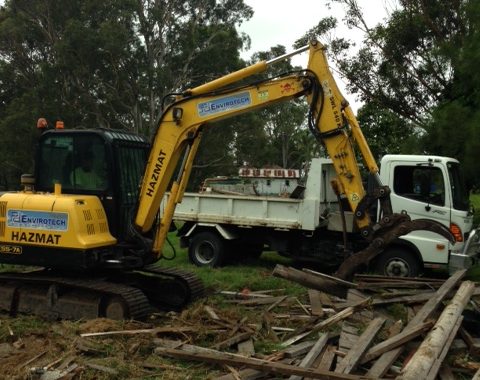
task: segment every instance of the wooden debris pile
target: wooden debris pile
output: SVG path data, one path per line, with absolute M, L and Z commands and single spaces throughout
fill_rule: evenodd
M 309 303 L 303 303 L 294 297 L 261 293 L 224 293 L 240 306 L 249 308 L 262 319 L 261 325 L 249 323 L 248 318 L 235 324 L 218 316 L 213 307 L 206 307 L 204 311 L 208 316 L 208 324 L 227 332 L 227 337 L 207 348 L 182 340 L 157 339 L 155 353 L 164 356 L 221 365 L 229 372 L 213 378 L 223 380 L 271 378 L 308 379 L 322 378 L 335 379 L 395 378 L 400 379 L 454 379 L 460 376 L 480 378 L 479 348 L 480 340 L 469 324 L 462 322 L 467 312 L 478 313 L 475 297 L 480 291 L 471 281 L 462 281 L 466 271 L 459 271 L 446 280 L 419 278 L 395 278 L 379 276 L 358 275 L 352 283 L 311 271 L 289 268 L 278 265 L 273 274 L 307 286 Z M 260 335 L 269 337 L 275 344 L 275 349 L 265 356 L 255 353 L 255 344 Z
M 164 379 L 195 378 L 223 380 L 254 379 L 370 379 L 387 378 L 410 379 L 480 379 L 480 331 L 480 309 L 476 302 L 480 289 L 471 281 L 464 281 L 465 271 L 459 271 L 446 280 L 422 278 L 397 278 L 369 275 L 357 275 L 352 283 L 309 270 L 301 270 L 277 265 L 273 274 L 306 287 L 303 295 L 293 296 L 284 289 L 233 292 L 221 291 L 215 296 L 198 303 L 180 314 L 172 313 L 146 323 L 131 321 L 125 324 L 99 319 L 83 323 L 72 339 L 63 341 L 60 347 L 65 349 L 52 356 L 46 346 L 37 348 L 28 359 L 17 360 L 17 373 L 28 373 L 28 378 L 44 380 L 91 378 L 160 378 Z M 11 332 L 10 343 L 0 344 L 0 357 L 11 358 L 20 353 L 22 341 Z M 27 348 L 34 340 L 23 343 Z

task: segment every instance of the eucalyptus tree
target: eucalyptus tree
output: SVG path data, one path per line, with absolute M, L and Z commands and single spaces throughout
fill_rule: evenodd
M 12 151 L 22 155 L 12 162 L 22 171 L 29 170 L 33 138 L 29 130 L 39 116 L 44 116 L 52 123 L 61 118 L 68 127 L 91 127 L 120 128 L 151 136 L 157 127 L 165 97 L 241 67 L 240 51 L 249 41 L 247 37 L 238 33 L 236 27 L 252 15 L 252 10 L 240 0 L 196 0 L 192 1 L 162 0 L 7 0 L 0 10 L 0 87 L 0 132 L 10 144 L 2 146 L 2 154 L 12 157 Z M 20 131 L 27 148 L 21 153 L 15 143 Z

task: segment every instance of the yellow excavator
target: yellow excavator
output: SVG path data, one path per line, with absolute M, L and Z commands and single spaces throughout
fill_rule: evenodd
M 328 66 L 324 45 L 314 40 L 308 46 L 269 61 L 263 61 L 177 95 L 165 109 L 151 144 L 136 135 L 116 130 L 69 130 L 61 128 L 45 131 L 39 139 L 34 176 L 22 176 L 23 191 L 0 194 L 0 263 L 41 267 L 46 268 L 26 273 L 0 273 L 0 308 L 15 313 L 33 313 L 58 318 L 71 318 L 105 316 L 116 318 L 143 318 L 155 307 L 180 308 L 203 293 L 202 284 L 196 276 L 178 269 L 153 265 L 160 259 L 177 203 L 181 202 L 203 131 L 216 121 L 277 103 L 305 96 L 309 104 L 308 126 L 313 136 L 325 147 L 338 175 L 332 185 L 354 214 L 359 233 L 370 243 L 365 249 L 348 257 L 337 272 L 338 277 L 347 278 L 361 265 L 369 262 L 392 240 L 413 230 L 426 229 L 453 240 L 450 231 L 439 222 L 428 220 L 410 220 L 407 214 L 393 214 L 389 198 L 389 189 L 380 183 L 377 166 L 352 110 L 341 94 Z M 245 84 L 247 79 L 268 70 L 269 66 L 305 51 L 310 52 L 307 69 Z M 378 181 L 372 194 L 366 194 L 355 154 L 355 145 L 363 158 L 365 167 Z M 369 213 L 370 207 L 379 203 L 381 218 L 374 222 Z M 167 190 L 171 192 L 164 213 L 159 217 L 160 204 Z

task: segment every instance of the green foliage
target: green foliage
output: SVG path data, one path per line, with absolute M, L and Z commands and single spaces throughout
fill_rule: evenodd
M 470 201 L 475 210 L 474 219 L 474 226 L 480 226 L 480 194 L 476 193 L 470 195 Z
M 366 104 L 359 114 L 369 141 L 376 155 L 396 151 L 445 155 L 460 159 L 466 169 L 467 181 L 470 186 L 480 184 L 480 175 L 476 167 L 476 155 L 480 146 L 477 138 L 479 121 L 479 100 L 478 91 L 480 75 L 477 68 L 480 48 L 479 24 L 480 6 L 477 0 L 447 1 L 400 0 L 387 19 L 378 25 L 368 25 L 357 0 L 333 0 L 346 8 L 344 21 L 354 34 L 359 30 L 365 34 L 363 42 L 357 49 L 351 41 L 340 38 L 331 38 L 336 23 L 328 18 L 322 19 L 315 28 L 307 32 L 306 36 L 319 38 L 327 42 L 330 51 L 329 58 L 346 79 L 349 90 L 355 94 Z
M 81 127 L 120 128 L 151 136 L 156 129 L 162 110 L 162 100 L 167 94 L 199 84 L 244 66 L 238 53 L 249 39 L 237 33 L 236 25 L 252 16 L 252 10 L 241 1 L 223 0 L 172 1 L 131 0 L 113 1 L 48 0 L 44 1 L 9 0 L 0 11 L 0 79 L 2 86 L 0 93 L 0 132 L 4 137 L 0 157 L 0 188 L 13 188 L 18 181 L 19 173 L 30 171 L 33 159 L 34 123 L 38 117 L 46 117 L 52 125 L 61 118 L 68 128 Z M 17 141 L 20 137 L 25 150 L 19 150 Z
M 467 181 L 469 187 L 480 185 L 480 173 L 478 169 L 477 155 L 480 148 L 480 142 L 478 138 L 480 130 L 480 96 L 478 90 L 480 83 L 480 76 L 477 68 L 480 57 L 480 34 L 479 30 L 480 24 L 480 3 L 473 1 L 468 1 L 465 7 L 465 16 L 468 27 L 463 38 L 461 49 L 457 48 L 454 61 L 455 76 L 449 87 L 449 98 L 445 99 L 436 109 L 433 115 L 433 119 L 429 127 L 428 145 L 431 152 L 449 155 L 459 159 L 464 164 Z
M 375 158 L 378 160 L 385 154 L 394 154 L 407 153 L 407 149 L 413 153 L 412 145 L 412 141 L 419 137 L 412 124 L 397 115 L 390 110 L 383 107 L 375 102 L 369 102 L 360 108 L 357 115 L 358 120 L 366 139 Z

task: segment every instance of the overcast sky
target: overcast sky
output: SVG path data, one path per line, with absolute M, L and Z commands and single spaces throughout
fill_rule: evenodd
M 325 0 L 292 0 L 288 1 L 278 0 L 245 0 L 243 1 L 254 9 L 254 15 L 249 21 L 242 24 L 240 30 L 251 37 L 251 49 L 241 55 L 246 60 L 255 52 L 269 50 L 271 46 L 280 45 L 286 46 L 287 52 L 293 51 L 292 44 L 312 27 L 316 26 L 321 19 L 328 16 L 334 16 L 341 20 L 344 15 L 344 8 L 337 4 L 331 4 L 330 10 L 327 4 L 331 1 Z M 384 19 L 395 6 L 396 0 L 357 0 L 364 13 L 368 26 L 373 26 Z M 345 27 L 340 27 L 336 35 L 359 41 L 361 36 L 358 30 L 350 30 Z M 344 89 L 344 85 L 337 76 L 339 84 L 355 111 L 359 105 Z M 307 54 L 303 54 L 292 62 L 296 65 L 306 66 Z

